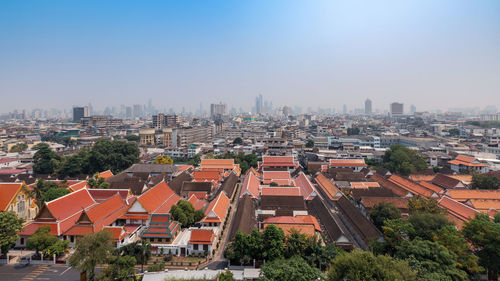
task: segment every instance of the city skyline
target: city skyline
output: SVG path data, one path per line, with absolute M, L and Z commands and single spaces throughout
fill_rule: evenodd
M 0 14 L 0 38 L 3 43 L 0 47 L 0 94 L 10 102 L 0 103 L 0 112 L 8 112 L 13 109 L 64 108 L 91 103 L 104 110 L 104 105 L 143 104 L 151 97 L 158 107 L 196 110 L 200 102 L 206 105 L 221 100 L 229 106 L 250 111 L 256 96 L 261 95 L 277 106 L 335 108 L 339 113 L 345 103 L 349 109 L 362 108 L 365 98 L 373 100 L 373 108 L 388 109 L 390 103 L 396 101 L 415 106 L 419 110 L 446 110 L 450 108 L 500 106 L 498 96 L 500 89 L 500 18 L 500 1 L 434 1 L 374 2 L 367 3 L 331 1 L 305 2 L 299 1 L 197 2 L 149 2 L 133 3 L 71 2 L 12 1 L 4 4 Z

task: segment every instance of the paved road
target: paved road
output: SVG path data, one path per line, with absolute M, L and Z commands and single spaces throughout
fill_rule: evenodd
M 5 281 L 29 281 L 33 280 L 40 281 L 44 280 L 65 281 L 79 281 L 80 276 L 78 271 L 72 268 L 67 266 L 57 265 L 30 265 L 26 266 L 22 265 L 0 265 L 0 280 Z

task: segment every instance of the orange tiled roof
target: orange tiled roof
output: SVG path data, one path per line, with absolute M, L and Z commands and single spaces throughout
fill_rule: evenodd
M 175 165 L 177 166 L 177 170 L 178 172 L 182 172 L 190 169 L 194 169 L 194 166 L 192 165 Z
M 475 217 L 476 214 L 480 212 L 466 205 L 452 199 L 447 196 L 443 196 L 438 202 L 440 207 L 445 208 L 448 212 L 448 214 L 455 218 L 454 220 L 460 228 L 464 224 L 459 222 L 460 221 L 464 222 Z
M 314 235 L 315 231 L 322 232 L 318 222 L 316 218 L 310 215 L 304 216 L 295 216 L 297 217 L 289 216 L 285 216 L 271 217 L 264 220 L 264 227 L 271 224 L 275 225 L 283 229 L 286 235 L 293 229 L 294 229 L 304 234 L 309 235 Z
M 441 194 L 444 190 L 440 187 L 428 182 L 424 181 L 420 181 L 419 184 L 433 191 L 437 194 Z
M 470 199 L 500 199 L 500 190 L 475 190 L 461 189 L 458 189 L 454 190 L 446 190 L 445 194 L 457 201 L 464 202 Z
M 232 170 L 237 174 L 235 175 L 240 176 L 241 172 L 241 170 L 239 164 L 235 164 L 233 159 L 202 159 L 201 162 L 200 167 L 203 171 L 204 170 L 208 168 L 219 168 L 227 170 Z
M 448 161 L 449 164 L 456 165 L 461 165 L 471 167 L 485 167 L 486 165 L 487 164 L 477 162 L 477 161 L 475 158 L 463 155 L 458 155 L 454 160 Z
M 287 166 L 291 167 L 296 166 L 297 163 L 294 161 L 294 157 L 292 156 L 263 156 L 262 159 L 262 166 Z
M 101 178 L 102 178 L 106 179 L 111 177 L 115 175 L 109 170 L 108 170 L 100 173 L 99 173 L 98 177 Z
M 418 195 L 428 197 L 436 197 L 437 195 L 435 192 L 425 187 L 411 181 L 400 176 L 394 174 L 389 177 L 389 181 L 395 184 L 401 188 L 406 190 L 416 195 Z
M 500 210 L 500 199 L 470 199 L 466 201 L 466 204 L 469 205 L 475 209 L 480 211 L 486 213 L 491 210 Z
M 317 194 L 316 190 L 314 186 L 310 181 L 308 177 L 302 172 L 300 172 L 298 176 L 294 181 L 295 181 L 295 186 L 299 187 L 304 198 L 305 199 L 312 199 Z
M 350 184 L 352 189 L 361 189 L 376 188 L 380 187 L 379 183 L 375 182 L 351 182 Z
M 268 184 L 274 181 L 281 180 L 281 181 L 286 180 L 288 183 L 291 179 L 291 176 L 289 171 L 264 171 L 263 174 L 263 180 L 264 184 Z
M 410 176 L 409 174 L 409 179 L 415 182 L 426 181 L 432 181 L 432 180 L 435 176 L 435 175 L 417 174 L 411 174 Z
M 160 208 L 167 213 L 170 209 L 170 207 L 179 201 L 180 197 L 172 191 L 172 190 L 165 181 L 161 181 L 161 182 L 140 195 L 137 199 L 143 207 L 149 214 L 156 213 Z
M 83 180 L 76 183 L 72 183 L 70 186 L 69 183 L 67 188 L 72 192 L 79 190 L 83 188 L 88 188 L 87 181 Z
M 222 173 L 219 171 L 197 171 L 193 172 L 193 181 L 199 182 L 210 181 L 218 182 L 218 181 L 222 180 Z
M 9 211 L 5 209 L 7 209 L 10 203 L 14 197 L 22 187 L 23 183 L 0 183 L 0 211 Z
M 228 210 L 228 208 L 230 204 L 230 200 L 224 192 L 221 192 L 218 197 L 211 202 L 210 203 L 205 212 L 205 216 L 202 220 L 201 222 L 217 222 L 222 223 L 223 219 L 224 220 Z
M 261 196 L 302 196 L 300 189 L 296 187 L 262 187 L 261 190 Z
M 332 167 L 365 167 L 367 166 L 364 160 L 365 159 L 330 159 L 329 166 Z
M 191 235 L 189 243 L 192 244 L 208 244 L 208 245 L 212 244 L 214 238 L 212 230 L 202 229 L 194 229 L 192 230 L 191 231 Z
M 410 194 L 412 193 L 405 189 L 404 189 L 376 173 L 369 178 L 372 180 L 374 180 L 380 184 L 381 186 L 391 190 L 393 193 L 401 197 L 406 197 Z
M 242 185 L 241 193 L 240 197 L 243 197 L 243 195 L 248 194 L 254 198 L 258 198 L 259 194 L 259 191 L 260 181 L 254 173 L 250 170 L 249 170 L 246 175 Z
M 330 200 L 338 200 L 342 195 L 341 191 L 339 190 L 335 184 L 328 179 L 322 174 L 321 173 L 316 176 L 315 180 L 318 184 L 323 190 L 326 193 Z
M 206 201 L 198 198 L 193 194 L 192 194 L 187 201 L 191 203 L 195 209 L 196 210 L 204 209 L 202 208 L 206 205 Z

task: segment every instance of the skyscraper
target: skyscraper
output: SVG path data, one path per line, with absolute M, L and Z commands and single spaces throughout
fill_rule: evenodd
M 83 106 L 85 107 L 73 107 L 73 122 L 76 123 L 80 123 L 81 118 L 90 116 L 88 106 Z
M 402 103 L 393 102 L 395 103 L 391 103 L 390 108 L 391 115 L 403 115 L 404 113 L 404 104 Z
M 210 109 L 210 115 L 212 119 L 219 119 L 224 115 L 226 114 L 226 105 L 222 103 L 218 103 L 220 104 L 211 104 Z
M 263 112 L 262 113 L 263 105 L 263 99 L 262 95 L 260 95 L 256 97 L 256 103 L 255 107 L 257 115 L 258 114 L 262 114 Z
M 372 101 L 370 99 L 366 99 L 365 104 L 365 114 L 367 115 L 371 115 L 372 113 Z
M 416 110 L 415 104 L 414 106 L 413 103 L 410 107 L 410 114 L 413 114 L 411 115 L 415 114 Z

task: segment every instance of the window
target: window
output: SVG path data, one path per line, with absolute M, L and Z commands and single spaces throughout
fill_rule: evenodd
M 20 244 L 23 245 L 24 245 L 24 238 L 20 238 Z
M 20 214 L 24 213 L 25 209 L 25 201 L 21 201 L 19 202 L 18 202 L 17 206 L 17 210 L 18 214 Z
M 74 239 L 75 241 L 74 236 L 71 235 L 70 238 L 70 242 L 73 243 L 74 243 Z

